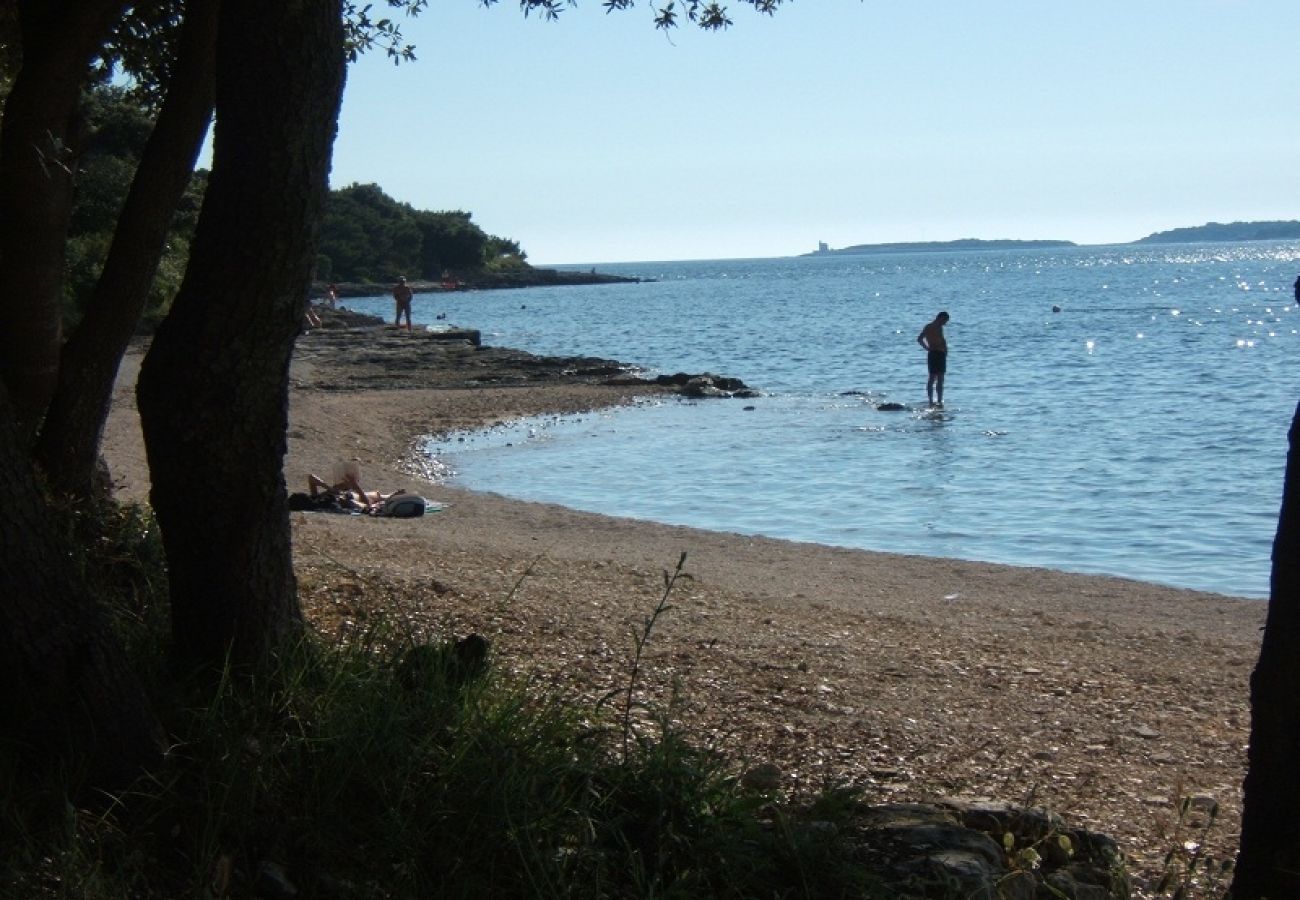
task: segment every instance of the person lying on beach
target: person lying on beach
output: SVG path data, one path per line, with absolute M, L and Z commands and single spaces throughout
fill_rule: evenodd
M 382 504 L 391 494 L 386 495 L 376 491 L 366 491 L 361 485 L 355 472 L 345 471 L 338 482 L 331 484 L 315 474 L 308 474 L 307 478 L 310 497 L 315 498 L 322 494 L 333 496 L 342 509 L 357 509 L 369 513 Z
M 411 518 L 423 516 L 429 508 L 442 509 L 440 505 L 431 506 L 425 498 L 401 489 L 387 494 L 376 491 L 367 491 L 362 488 L 355 467 L 345 467 L 336 483 L 331 484 L 313 473 L 308 475 L 309 494 L 290 495 L 290 509 L 297 511 L 308 509 L 359 512 L 378 517 Z

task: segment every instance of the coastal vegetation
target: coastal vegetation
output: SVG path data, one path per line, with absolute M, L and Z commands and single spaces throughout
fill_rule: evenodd
M 413 282 L 482 284 L 551 283 L 550 270 L 537 270 L 527 263 L 527 254 L 515 241 L 485 233 L 466 211 L 425 211 L 394 199 L 375 184 L 356 184 L 328 192 L 320 225 L 320 240 L 313 273 L 315 283 L 337 282 L 364 285 L 389 285 L 401 274 Z M 63 286 L 64 327 L 74 330 L 92 301 L 113 241 L 115 229 L 156 119 L 147 99 L 116 84 L 96 84 L 87 91 L 81 108 L 88 136 L 77 162 L 80 170 L 68 228 L 66 275 Z M 186 267 L 209 172 L 199 168 L 190 179 L 170 219 L 158 264 L 145 298 L 140 328 L 149 332 L 164 318 L 179 287 Z
M 0 761 L 5 890 L 17 896 L 293 895 L 273 860 L 289 857 L 310 870 L 319 895 L 427 897 L 430 887 L 479 896 L 870 896 L 872 877 L 836 851 L 833 793 L 802 824 L 796 816 L 736 789 L 737 780 L 667 727 L 608 743 L 608 722 L 509 686 L 480 695 L 478 664 L 440 643 L 413 644 L 379 630 L 342 649 L 313 645 L 299 602 L 284 484 L 289 363 L 320 254 L 320 223 L 328 216 L 327 177 L 348 55 L 372 46 L 408 58 L 395 25 L 345 1 L 269 4 L 255 0 L 169 0 L 128 6 L 119 0 L 31 1 L 0 12 L 0 60 L 7 87 L 0 138 L 0 461 L 9 500 L 0 527 Z M 1297 888 L 1295 694 L 1296 640 L 1296 449 L 1292 448 L 1269 625 L 1259 676 L 1251 777 L 1238 897 L 1290 896 Z M 88 87 L 116 67 L 132 75 L 156 116 L 142 147 L 99 267 L 89 263 L 95 239 L 82 232 L 79 295 L 66 293 Z M 136 394 L 152 478 L 151 511 L 115 506 L 96 461 L 113 382 L 130 337 L 151 303 L 159 318 Z M 171 229 L 196 183 L 192 169 L 215 111 L 214 156 L 181 269 Z M 730 25 L 720 4 L 654 4 L 656 24 Z M 555 17 L 561 0 L 524 0 L 523 10 Z M 157 271 L 178 282 L 169 306 L 155 288 Z M 747 0 L 756 11 L 772 13 L 781 0 Z M 389 6 L 417 12 L 424 0 L 389 0 Z
M 486 234 L 473 220 L 469 211 L 423 211 L 389 197 L 377 184 L 356 184 L 330 192 L 326 201 L 315 271 L 316 281 L 387 283 L 404 273 L 409 280 L 439 281 L 445 277 L 468 276 L 484 272 L 525 271 L 527 255 L 515 241 Z

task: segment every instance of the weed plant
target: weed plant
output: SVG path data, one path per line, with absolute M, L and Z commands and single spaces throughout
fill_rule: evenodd
M 1217 858 L 1207 851 L 1208 840 L 1218 820 L 1219 806 L 1213 799 L 1182 796 L 1178 801 L 1178 813 L 1171 836 L 1174 844 L 1164 857 L 1162 875 L 1156 887 L 1156 896 L 1173 900 L 1191 900 L 1195 898 L 1220 898 L 1226 896 L 1233 872 L 1233 860 L 1229 858 Z
M 257 678 L 225 679 L 215 688 L 173 683 L 167 677 L 158 572 L 130 576 L 117 616 L 171 742 L 163 764 L 94 812 L 69 802 L 66 781 L 32 783 L 0 744 L 0 896 L 37 898 L 320 897 L 359 898 L 765 898 L 886 896 L 869 874 L 856 865 L 824 808 L 814 818 L 793 814 L 771 797 L 745 790 L 728 761 L 695 747 L 661 715 L 655 734 L 634 733 L 628 716 L 636 675 L 631 675 L 621 710 L 584 709 L 561 695 L 546 695 L 493 673 L 480 638 L 425 646 L 380 623 L 346 645 L 309 639 L 281 655 L 274 669 Z M 116 556 L 148 562 L 156 534 L 145 516 L 119 518 L 119 536 L 100 544 Z M 634 670 L 675 579 L 666 576 L 665 597 L 636 641 Z

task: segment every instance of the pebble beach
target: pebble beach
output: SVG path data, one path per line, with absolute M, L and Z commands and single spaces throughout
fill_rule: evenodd
M 437 484 L 417 449 L 424 437 L 531 416 L 615 406 L 663 388 L 611 377 L 605 368 L 406 333 L 386 325 L 334 323 L 300 338 L 292 368 L 286 480 L 289 490 L 304 490 L 308 473 L 326 475 L 342 461 L 356 461 L 368 490 L 417 492 L 441 507 L 423 518 L 402 520 L 317 513 L 292 513 L 295 559 L 303 605 L 314 627 L 328 635 L 346 635 L 385 615 L 433 639 L 477 633 L 490 639 L 495 668 L 592 703 L 627 681 L 635 633 L 665 594 L 666 574 L 682 569 L 645 648 L 640 683 L 644 702 L 741 765 L 767 764 L 792 796 L 832 785 L 852 785 L 867 801 L 985 798 L 1044 807 L 1078 825 L 1113 836 L 1127 855 L 1139 895 L 1151 887 L 1170 848 L 1193 839 L 1219 860 L 1235 853 L 1249 727 L 1248 680 L 1257 655 L 1266 603 L 1121 579 L 963 561 L 860 551 L 668 526 L 529 503 Z M 148 475 L 132 390 L 144 347 L 135 347 L 124 362 L 103 447 L 120 499 L 147 501 Z

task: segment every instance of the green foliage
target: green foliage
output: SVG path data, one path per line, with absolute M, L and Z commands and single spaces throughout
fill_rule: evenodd
M 132 96 L 147 107 L 154 108 L 161 102 L 170 76 L 185 10 L 185 0 L 134 0 L 128 14 L 120 17 L 97 62 L 97 79 L 105 83 L 113 73 L 124 74 L 129 81 Z M 405 43 L 399 24 L 393 18 L 373 15 L 373 3 L 360 4 L 345 0 L 343 7 L 345 42 L 343 50 L 352 62 L 364 53 L 380 49 L 395 63 L 415 60 L 415 46 Z M 7 36 L 12 32 L 16 38 L 16 14 L 9 12 L 10 4 L 0 4 L 0 78 L 9 67 Z M 382 0 L 385 6 L 409 16 L 417 16 L 427 4 L 427 0 Z
M 1178 802 L 1178 814 L 1170 837 L 1174 843 L 1164 857 L 1161 877 L 1155 888 L 1156 896 L 1184 900 L 1195 898 L 1219 898 L 1224 896 L 1233 874 L 1234 862 L 1231 858 L 1215 858 L 1207 849 L 1208 839 L 1218 820 L 1219 808 L 1218 803 L 1207 797 L 1182 797 Z
M 331 278 L 344 281 L 392 281 L 401 273 L 411 277 L 423 277 L 419 270 L 421 235 L 411 208 L 390 198 L 375 184 L 355 185 L 330 193 L 325 206 L 319 252 L 331 261 Z
M 82 108 L 91 134 L 80 157 L 75 202 L 70 222 L 64 292 L 65 325 L 75 325 L 92 297 L 110 247 L 118 219 L 135 174 L 140 156 L 154 126 L 150 112 L 133 94 L 119 87 L 101 86 L 88 91 Z M 206 172 L 196 172 L 175 214 L 170 237 L 151 288 L 144 316 L 146 323 L 156 323 L 164 314 L 180 285 L 206 182 Z
M 445 272 L 471 272 L 512 257 L 519 266 L 525 257 L 516 242 L 488 235 L 472 221 L 471 213 L 460 211 L 423 212 L 387 196 L 377 184 L 355 184 L 332 192 L 326 203 L 316 278 L 352 282 L 389 282 L 401 275 L 420 280 L 439 280 Z
M 421 211 L 390 197 L 374 184 L 354 184 L 328 195 L 315 277 L 337 281 L 388 282 L 403 274 L 412 279 L 439 280 L 445 272 L 474 272 L 488 267 L 498 271 L 524 268 L 526 256 L 515 241 L 486 234 L 466 211 Z M 122 87 L 97 87 L 87 94 L 84 110 L 92 134 L 82 155 L 68 243 L 64 292 L 65 325 L 75 326 L 93 295 L 111 244 L 116 223 L 153 125 L 150 111 Z M 205 170 L 195 174 L 174 215 L 170 236 L 153 282 L 141 327 L 149 332 L 165 314 L 182 281 L 207 179 Z
M 105 85 L 116 72 L 126 75 L 130 85 L 129 94 L 133 101 L 148 110 L 155 111 L 162 101 L 171 73 L 184 14 L 184 0 L 134 0 L 128 15 L 119 17 L 112 34 L 102 49 L 98 63 L 97 81 Z
M 706 30 L 720 30 L 733 24 L 725 4 L 703 0 L 672 0 L 666 3 L 657 2 L 649 4 L 657 29 L 668 30 L 680 25 L 680 18 L 683 14 L 687 22 Z M 535 13 L 547 19 L 555 20 L 564 8 L 578 5 L 576 0 L 520 0 L 520 6 L 526 16 Z M 784 0 L 740 0 L 762 14 L 772 15 Z M 601 5 L 609 12 L 626 10 L 636 6 L 636 0 L 602 0 Z M 494 5 L 498 0 L 481 0 L 484 6 Z
M 2 3 L 0 7 L 0 97 L 7 97 L 13 79 L 21 64 L 21 42 L 18 3 Z
M 471 213 L 457 211 L 443 212 L 424 212 L 417 214 L 418 226 L 422 236 L 421 265 L 425 277 L 434 277 L 434 273 L 440 274 L 445 270 L 474 270 L 482 267 L 487 260 L 487 250 L 490 239 L 478 226 L 471 223 Z
M 67 501 L 51 499 L 51 508 L 68 536 L 67 545 L 76 548 L 76 554 L 67 562 L 80 568 L 81 578 L 117 625 L 118 636 L 128 643 L 143 644 L 154 638 L 166 616 L 167 592 L 166 562 L 159 529 L 149 507 L 133 503 L 119 503 L 111 500 Z
M 364 53 L 380 47 L 394 64 L 415 60 L 414 45 L 405 44 L 399 25 L 392 19 L 387 17 L 372 18 L 373 4 L 359 5 L 351 0 L 344 0 L 344 19 L 346 38 L 345 48 L 350 61 L 354 61 Z M 407 16 L 417 16 L 427 4 L 427 0 L 384 0 L 390 9 L 404 11 Z

